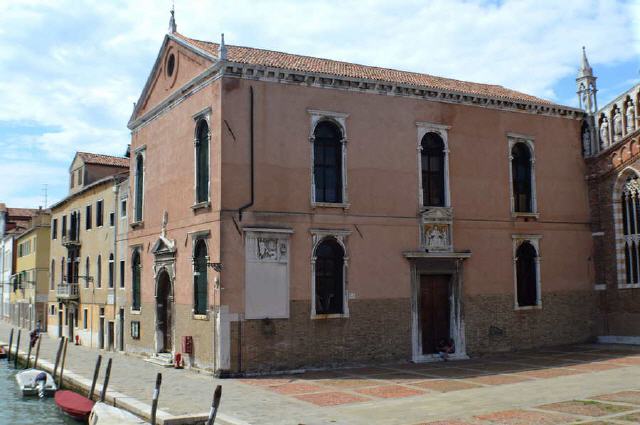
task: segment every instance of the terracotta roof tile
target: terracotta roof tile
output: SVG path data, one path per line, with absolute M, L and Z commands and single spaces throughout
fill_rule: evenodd
M 8 217 L 31 217 L 35 216 L 38 210 L 37 209 L 19 208 L 10 208 L 12 207 L 7 208 Z
M 547 100 L 496 85 L 476 83 L 412 72 L 356 64 L 320 58 L 291 54 L 268 50 L 239 46 L 227 45 L 227 56 L 229 61 L 305 72 L 310 72 L 354 78 L 359 78 L 384 82 L 412 85 L 436 89 L 483 96 L 548 105 L 553 104 Z M 210 42 L 192 39 L 174 32 L 174 35 L 218 58 L 219 44 Z
M 129 168 L 129 158 L 123 157 L 118 157 L 100 154 L 91 153 L 83 152 L 78 152 L 78 154 L 85 163 L 90 164 L 102 165 Z

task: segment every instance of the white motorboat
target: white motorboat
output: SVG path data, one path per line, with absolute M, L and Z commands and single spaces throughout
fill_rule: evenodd
M 102 402 L 96 402 L 89 417 L 88 425 L 137 425 L 147 424 L 149 423 L 128 412 L 123 410 L 106 404 Z
M 16 374 L 15 378 L 19 388 L 23 396 L 39 396 L 41 397 L 53 395 L 56 391 L 57 387 L 53 378 L 49 373 L 38 369 L 27 369 Z M 38 377 L 43 378 L 37 380 Z

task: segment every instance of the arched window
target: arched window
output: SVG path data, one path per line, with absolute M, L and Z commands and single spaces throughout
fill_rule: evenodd
M 196 245 L 194 251 L 194 314 L 207 314 L 208 297 L 207 290 L 207 247 L 205 242 L 202 238 L 196 241 Z
M 102 279 L 101 281 L 102 275 L 102 266 L 101 255 L 98 255 L 96 265 L 96 284 L 97 288 L 101 288 L 102 286 Z
M 133 253 L 132 262 L 132 310 L 140 310 L 141 302 L 140 284 L 141 282 L 141 269 L 139 249 L 135 249 Z
M 108 287 L 113 289 L 114 285 L 114 258 L 113 254 L 109 254 L 108 267 Z
M 532 161 L 531 152 L 528 146 L 524 143 L 517 143 L 512 146 L 511 155 L 512 185 L 513 199 L 513 204 L 514 212 L 533 212 L 532 193 Z
M 323 203 L 341 203 L 343 200 L 342 151 L 342 138 L 340 129 L 334 124 L 328 121 L 322 121 L 316 127 L 314 133 L 314 171 L 315 201 Z
M 316 314 L 342 314 L 344 310 L 344 251 L 341 245 L 333 238 L 326 238 L 317 246 L 315 254 L 315 306 Z
M 423 138 L 421 144 L 421 162 L 423 206 L 445 206 L 445 147 L 444 142 L 438 134 L 429 131 Z
M 517 303 L 519 307 L 534 306 L 538 305 L 538 291 L 537 266 L 536 262 L 537 252 L 533 245 L 528 240 L 521 243 L 516 252 L 516 268 L 517 290 Z
M 197 126 L 195 144 L 196 168 L 196 202 L 201 203 L 209 201 L 209 130 L 207 122 L 205 119 L 199 119 Z
M 626 284 L 640 284 L 640 269 L 639 256 L 640 245 L 636 242 L 640 236 L 640 182 L 636 176 L 627 178 L 622 190 L 621 197 L 622 223 L 623 239 L 625 243 L 624 253 L 625 261 L 625 278 Z
M 50 273 L 50 290 L 54 290 L 55 288 L 55 260 L 53 259 L 51 260 Z
M 91 276 L 90 263 L 90 259 L 87 255 L 85 262 L 85 271 L 84 286 L 85 288 L 89 288 L 89 284 L 90 282 L 89 277 Z
M 138 154 L 136 158 L 135 181 L 135 213 L 134 215 L 136 223 L 142 221 L 143 215 L 142 211 L 143 207 L 143 203 L 144 175 L 144 159 L 142 154 Z

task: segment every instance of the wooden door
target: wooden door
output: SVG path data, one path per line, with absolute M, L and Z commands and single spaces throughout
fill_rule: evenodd
M 162 347 L 160 352 L 172 352 L 171 318 L 171 288 L 168 275 L 165 271 L 160 276 L 158 284 L 157 307 L 157 319 L 158 329 L 162 334 Z
M 422 349 L 422 354 L 431 354 L 436 353 L 436 349 L 439 341 L 450 339 L 450 301 L 449 297 L 450 275 L 421 275 L 420 280 L 420 310 L 419 314 L 421 327 Z

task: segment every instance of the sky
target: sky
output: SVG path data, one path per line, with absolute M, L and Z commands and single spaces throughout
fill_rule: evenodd
M 418 72 L 477 82 L 498 84 L 570 106 L 577 106 L 575 78 L 581 57 L 581 46 L 586 46 L 589 59 L 598 80 L 598 104 L 603 105 L 640 81 L 640 0 L 264 0 L 175 0 L 177 31 L 193 38 L 218 41 L 223 31 L 226 43 L 256 47 Z M 68 169 L 76 150 L 123 156 L 130 138 L 126 125 L 155 60 L 168 27 L 171 0 L 54 0 L 0 0 L 0 193 L 0 201 L 12 207 L 36 207 L 45 204 L 43 188 L 47 184 L 48 206 L 67 195 Z

